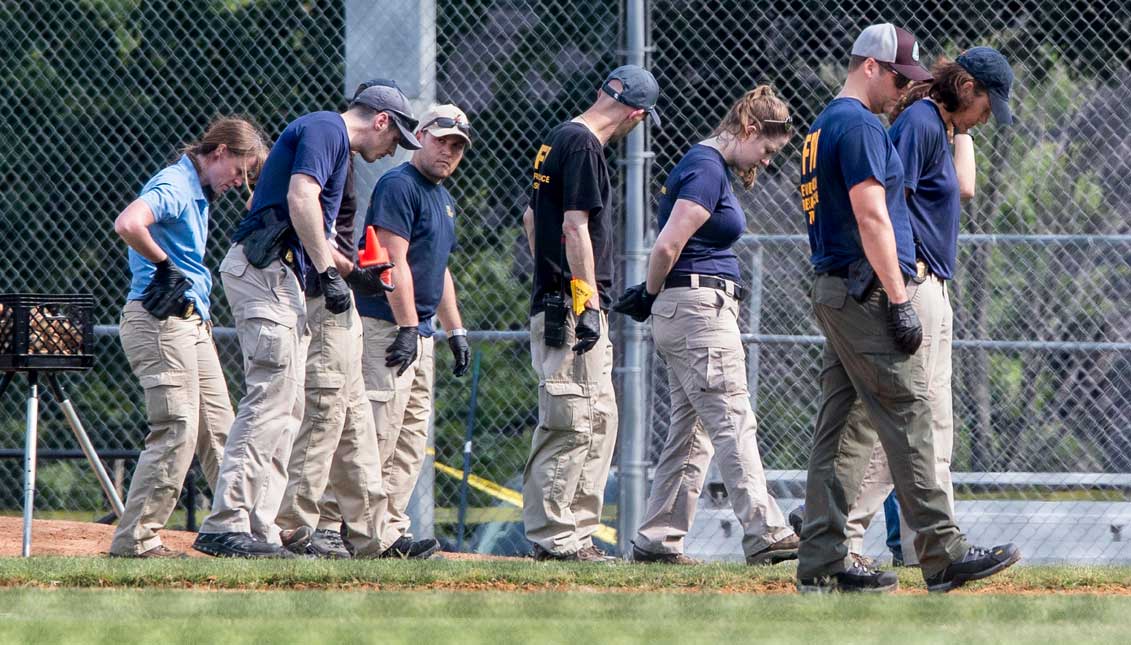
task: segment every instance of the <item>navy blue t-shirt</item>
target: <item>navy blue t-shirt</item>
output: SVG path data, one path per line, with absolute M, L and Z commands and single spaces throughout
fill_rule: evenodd
M 340 206 L 348 172 L 349 140 L 345 124 L 339 113 L 324 111 L 303 115 L 288 125 L 273 146 L 265 162 L 256 185 L 250 210 L 239 223 L 232 240 L 238 243 L 253 231 L 262 227 L 262 214 L 272 208 L 279 209 L 290 218 L 287 196 L 291 175 L 306 174 L 316 180 L 321 187 L 320 199 L 327 239 L 331 236 Z M 299 275 L 306 275 L 310 262 L 292 229 L 285 241 L 287 247 L 294 251 Z
M 953 278 L 957 257 L 957 244 L 961 206 L 957 174 L 944 123 L 936 105 L 928 99 L 921 99 L 903 111 L 888 131 L 904 165 L 904 184 L 908 192 L 907 203 L 918 256 L 924 260 L 933 274 L 945 279 Z
M 659 201 L 658 220 L 661 230 L 666 224 L 677 200 L 682 199 L 691 201 L 705 208 L 710 214 L 709 218 L 690 238 L 670 271 L 671 275 L 701 274 L 723 277 L 737 282 L 741 279 L 738 261 L 731 247 L 744 231 L 746 223 L 745 215 L 731 185 L 731 174 L 721 154 L 715 149 L 702 145 L 695 145 L 687 152 L 670 173 L 662 189 Z
M 811 263 L 818 274 L 845 267 L 864 256 L 858 227 L 849 196 L 850 189 L 872 177 L 884 185 L 889 216 L 893 227 L 900 267 L 905 276 L 915 275 L 915 255 L 913 238 L 903 190 L 903 167 L 899 156 L 881 122 L 856 98 L 838 98 L 831 102 L 812 124 L 803 145 L 800 189 L 803 209 L 806 215 L 811 249 Z
M 385 173 L 374 187 L 366 218 L 366 226 L 372 225 L 389 231 L 409 241 L 407 258 L 412 276 L 416 308 L 421 336 L 428 337 L 434 334 L 433 320 L 443 292 L 445 272 L 449 255 L 454 249 L 456 240 L 454 226 L 455 202 L 445 187 L 427 180 L 411 163 L 406 162 Z M 386 298 L 357 296 L 357 304 L 360 315 L 396 323 L 395 318 Z

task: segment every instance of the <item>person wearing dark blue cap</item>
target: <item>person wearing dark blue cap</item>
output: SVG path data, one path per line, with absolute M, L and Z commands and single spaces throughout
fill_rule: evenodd
M 910 526 L 920 533 L 915 547 L 929 591 L 946 591 L 1002 571 L 1020 559 L 1020 552 L 1012 543 L 987 549 L 971 545 L 957 526 L 945 493 L 936 478 L 928 388 L 923 377 L 931 371 L 929 351 L 920 351 L 925 339 L 913 230 L 905 194 L 907 176 L 899 153 L 876 115 L 892 107 L 910 82 L 933 78 L 921 64 L 918 43 L 911 33 L 888 23 L 868 26 L 854 42 L 845 87 L 811 125 L 802 148 L 800 194 L 809 234 L 815 278 L 812 291 L 814 316 L 826 339 L 822 357 L 820 409 L 817 416 L 807 476 L 806 507 L 798 556 L 797 587 L 801 593 L 840 591 L 889 592 L 899 587 L 896 575 L 875 569 L 869 562 L 850 557 L 845 530 L 850 508 L 859 492 L 877 437 L 887 455 L 897 496 Z M 858 401 L 863 405 L 869 424 L 850 424 L 847 420 Z
M 539 560 L 606 561 L 591 539 L 600 526 L 603 497 L 617 432 L 617 411 L 612 379 L 613 353 L 609 338 L 607 312 L 612 300 L 614 255 L 609 173 L 603 147 L 624 136 L 648 116 L 658 125 L 660 119 L 656 106 L 660 88 L 650 71 L 628 64 L 609 73 L 598 91 L 595 102 L 584 113 L 552 129 L 543 139 L 533 161 L 530 203 L 522 218 L 534 261 L 531 307 L 531 360 L 539 379 L 539 419 L 524 472 L 523 515 L 526 536 L 534 545 L 534 557 Z
M 267 156 L 250 208 L 235 230 L 232 247 L 220 268 L 244 358 L 246 390 L 229 435 L 210 514 L 205 518 L 193 547 L 202 553 L 223 557 L 290 557 L 282 545 L 276 520 L 285 492 L 290 452 L 304 416 L 307 312 L 304 279 L 313 266 L 327 312 L 345 326 L 356 313 L 350 288 L 339 272 L 329 242 L 340 209 L 351 151 L 370 162 L 393 153 L 398 144 L 411 149 L 421 148 L 412 131 L 416 123 L 406 96 L 394 87 L 372 86 L 358 94 L 344 113 L 317 111 L 300 117 L 286 127 Z M 365 496 L 375 500 L 383 495 L 378 478 L 364 480 Z M 371 521 L 364 529 L 369 548 L 376 549 L 375 527 Z M 364 458 L 376 462 L 376 445 Z
M 934 80 L 913 85 L 889 114 L 892 124 L 888 132 L 904 166 L 904 189 L 915 244 L 917 288 L 914 303 L 923 327 L 923 344 L 917 353 L 923 355 L 928 369 L 925 374 L 931 417 L 931 435 L 934 449 L 936 478 L 947 496 L 948 505 L 953 513 L 954 497 L 950 468 L 954 439 L 952 392 L 952 367 L 953 315 L 948 284 L 957 272 L 957 245 L 962 201 L 973 198 L 976 176 L 973 141 L 968 131 L 994 117 L 1000 127 L 1013 122 L 1008 103 L 1014 77 L 1004 56 L 990 47 L 976 47 L 961 54 L 955 61 L 937 61 L 932 71 Z M 859 554 L 867 527 L 893 488 L 887 455 L 877 441 L 858 497 L 849 514 L 846 531 L 851 552 Z M 904 516 L 900 532 L 903 546 L 899 554 L 907 565 L 919 564 L 913 545 L 917 534 L 908 526 Z M 868 423 L 863 413 L 851 415 L 849 423 Z

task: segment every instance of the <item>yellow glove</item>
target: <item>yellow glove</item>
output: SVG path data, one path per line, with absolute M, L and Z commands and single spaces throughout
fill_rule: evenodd
M 596 289 L 591 286 L 581 279 L 574 278 L 570 282 L 573 307 L 575 315 L 581 315 L 591 297 L 596 293 Z

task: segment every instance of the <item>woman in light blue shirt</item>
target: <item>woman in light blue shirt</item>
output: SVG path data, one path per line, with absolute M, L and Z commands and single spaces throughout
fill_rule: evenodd
M 211 334 L 210 292 L 213 278 L 204 264 L 211 199 L 227 190 L 247 185 L 262 165 L 268 151 L 263 136 L 254 125 L 242 118 L 220 117 L 211 123 L 201 140 L 186 146 L 177 162 L 161 170 L 147 182 L 136 199 L 119 214 L 113 227 L 127 244 L 132 281 L 120 322 L 120 339 L 130 365 L 144 390 L 149 433 L 132 478 L 124 512 L 110 547 L 111 556 L 154 558 L 184 557 L 162 545 L 158 535 L 174 509 L 194 453 L 198 456 L 210 485 L 214 487 L 233 414 L 229 394 Z

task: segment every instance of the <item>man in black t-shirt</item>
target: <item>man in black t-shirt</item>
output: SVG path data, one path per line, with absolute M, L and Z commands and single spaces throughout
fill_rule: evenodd
M 550 130 L 534 157 L 530 204 L 522 218 L 534 261 L 531 309 L 531 359 L 539 378 L 539 418 L 523 477 L 524 523 L 527 538 L 534 544 L 534 559 L 598 561 L 608 560 L 592 543 L 599 526 L 604 492 L 617 432 L 617 411 L 611 376 L 613 361 L 607 318 L 613 279 L 613 251 L 609 204 L 610 182 L 603 146 L 626 135 L 648 115 L 659 125 L 655 104 L 660 90 L 651 72 L 629 64 L 612 71 L 599 90 L 594 104 L 579 116 Z

